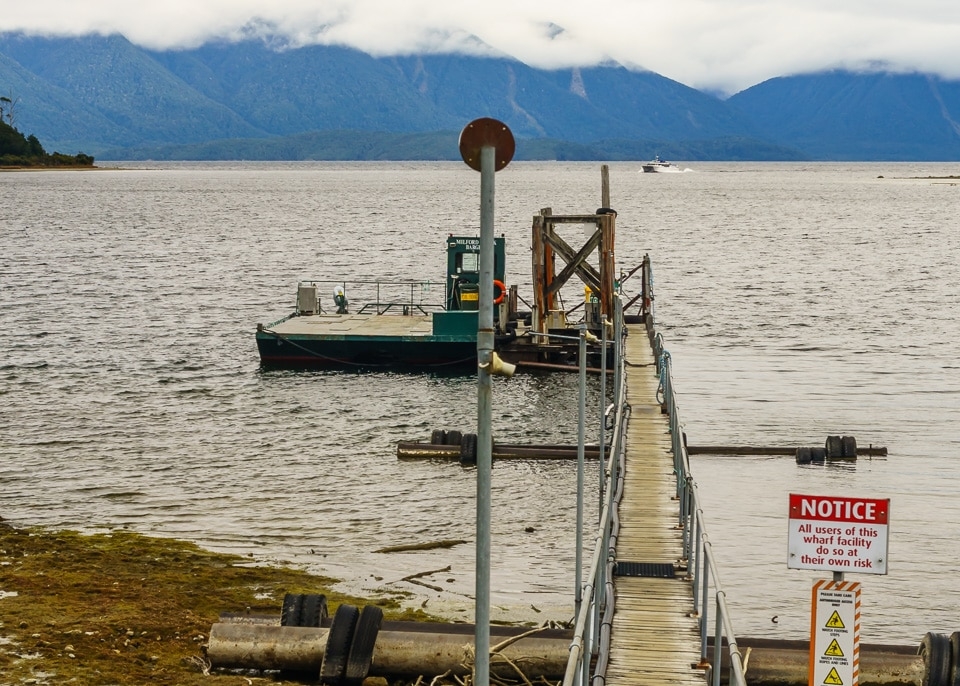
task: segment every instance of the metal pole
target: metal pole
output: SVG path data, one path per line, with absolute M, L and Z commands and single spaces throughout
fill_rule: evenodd
M 607 318 L 605 314 L 601 319 L 601 369 L 600 392 L 600 428 L 598 445 L 599 449 L 599 487 L 598 510 L 602 513 L 603 509 L 605 476 L 605 430 L 606 418 L 605 414 L 606 404 L 606 382 L 607 360 Z
M 605 527 L 602 516 L 604 510 L 605 492 L 605 431 L 606 417 L 605 413 L 607 360 L 606 351 L 607 342 L 606 331 L 607 318 L 604 314 L 601 318 L 601 376 L 599 414 L 599 433 L 598 452 L 599 456 L 598 463 L 599 486 L 598 493 L 598 526 Z M 595 581 L 594 595 L 593 634 L 594 640 L 599 641 L 603 585 L 602 574 L 598 572 Z
M 475 661 L 474 682 L 475 686 L 489 686 L 490 608 L 490 561 L 491 539 L 492 395 L 490 364 L 494 347 L 493 313 L 494 203 L 495 148 L 491 146 L 482 146 L 481 151 L 480 283 L 477 348 L 478 356 L 477 507 L 476 576 L 475 603 Z
M 581 324 L 579 330 L 579 397 L 578 436 L 577 483 L 576 540 L 576 556 L 575 616 L 579 616 L 582 599 L 582 534 L 584 511 L 584 486 L 585 442 L 585 396 L 586 374 L 586 324 Z
M 579 616 L 583 600 L 583 577 L 582 573 L 583 539 L 585 472 L 585 426 L 586 404 L 586 323 L 581 323 L 579 330 L 579 346 L 578 350 L 579 366 L 578 433 L 577 505 L 576 540 L 576 593 L 575 616 Z M 587 640 L 583 657 L 580 684 L 587 684 L 589 676 L 590 657 L 593 649 L 591 643 Z

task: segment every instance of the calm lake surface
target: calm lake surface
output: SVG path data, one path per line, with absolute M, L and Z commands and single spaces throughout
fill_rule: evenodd
M 343 589 L 379 595 L 410 594 L 408 602 L 459 620 L 472 618 L 475 473 L 454 463 L 397 461 L 396 441 L 428 438 L 433 428 L 466 429 L 476 424 L 475 378 L 260 370 L 254 328 L 289 311 L 300 279 L 363 278 L 434 279 L 442 290 L 445 236 L 479 232 L 479 175 L 459 163 L 161 164 L 86 172 L 0 173 L 0 515 L 10 523 L 101 531 L 120 527 L 188 540 L 264 562 L 286 562 L 341 579 Z M 808 635 L 810 586 L 822 574 L 786 569 L 788 493 L 891 498 L 888 575 L 848 574 L 863 585 L 863 641 L 917 644 L 925 631 L 960 631 L 960 233 L 960 184 L 940 177 L 960 174 L 958 164 L 691 164 L 683 174 L 640 174 L 638 164 L 611 164 L 612 206 L 617 209 L 618 264 L 628 271 L 648 252 L 654 263 L 657 323 L 672 356 L 682 418 L 691 445 L 822 445 L 827 434 L 855 435 L 860 445 L 887 445 L 890 455 L 845 465 L 801 466 L 784 457 L 695 457 L 693 463 L 738 635 L 801 638 Z M 576 467 L 574 463 L 502 462 L 494 466 L 492 586 L 494 618 L 536 621 L 572 616 Z M 590 213 L 600 206 L 600 164 L 514 163 L 496 176 L 496 232 L 507 235 L 508 279 L 530 301 L 530 218 L 543 206 L 557 213 Z M 517 443 L 576 441 L 576 376 L 520 375 L 495 384 L 495 437 Z M 448 550 L 377 554 L 380 547 L 444 539 L 469 541 Z M 587 390 L 592 434 L 600 401 L 595 379 Z M 443 592 L 409 583 L 402 577 L 432 571 L 421 579 Z M 572 227 L 569 242 L 582 243 L 582 230 Z

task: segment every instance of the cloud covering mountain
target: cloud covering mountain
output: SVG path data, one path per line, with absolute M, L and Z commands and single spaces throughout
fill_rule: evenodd
M 510 55 L 533 67 L 548 69 L 594 66 L 611 59 L 632 68 L 644 68 L 700 90 L 730 94 L 774 77 L 834 69 L 856 71 L 925 72 L 949 79 L 960 78 L 960 4 L 952 0 L 768 0 L 596 0 L 586 3 L 579 0 L 453 0 L 439 3 L 432 0 L 246 0 L 141 0 L 135 3 L 112 0 L 35 0 L 6 4 L 0 16 L 0 32 L 21 31 L 46 37 L 120 33 L 137 45 L 156 50 L 198 47 L 212 41 L 271 37 L 295 46 L 320 45 L 353 47 L 376 56 L 421 54 Z

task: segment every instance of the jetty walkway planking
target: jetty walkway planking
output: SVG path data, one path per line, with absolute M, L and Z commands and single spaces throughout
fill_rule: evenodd
M 700 659 L 700 636 L 698 619 L 694 614 L 693 589 L 682 560 L 683 552 L 682 531 L 678 528 L 679 512 L 668 419 L 662 412 L 656 395 L 659 381 L 655 359 L 643 326 L 633 326 L 626 339 L 626 394 L 631 410 L 627 430 L 623 496 L 619 507 L 620 527 L 616 550 L 617 562 L 651 563 L 657 565 L 676 565 L 677 571 L 673 578 L 638 576 L 615 576 L 614 581 L 616 601 L 611 634 L 610 656 L 606 674 L 606 686 L 657 684 L 705 685 L 707 671 L 696 667 Z

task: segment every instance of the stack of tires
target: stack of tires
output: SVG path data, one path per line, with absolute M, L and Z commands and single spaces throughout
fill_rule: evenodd
M 922 640 L 918 652 L 923 658 L 924 664 L 922 686 L 954 686 L 960 683 L 960 632 L 954 632 L 949 636 L 937 633 L 927 633 Z
M 855 437 L 851 436 L 828 436 L 825 445 L 826 457 L 829 459 L 856 459 L 857 455 L 857 445 Z
M 286 594 L 283 601 L 281 612 L 281 626 L 320 627 L 323 621 L 329 618 L 325 594 Z
M 460 446 L 459 462 L 463 465 L 475 465 L 477 454 L 477 435 L 470 433 L 464 434 L 457 430 L 434 430 L 431 435 L 431 444 L 436 445 L 441 445 Z
M 797 447 L 796 452 L 796 463 L 801 465 L 812 464 L 822 464 L 828 459 L 856 459 L 857 455 L 856 439 L 852 436 L 827 436 L 824 448 L 814 447 Z
M 359 686 L 368 675 L 372 662 L 374 647 L 382 624 L 383 612 L 378 606 L 365 606 L 361 609 L 349 604 L 341 604 L 337 609 L 330 624 L 319 673 L 320 683 L 332 686 Z M 287 594 L 284 599 L 281 614 L 281 626 L 318 627 L 328 619 L 325 595 Z

